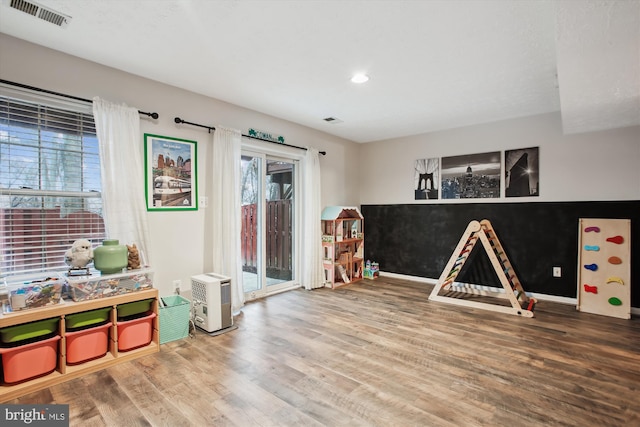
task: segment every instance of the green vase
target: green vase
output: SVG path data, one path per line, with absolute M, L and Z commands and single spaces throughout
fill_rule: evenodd
M 120 245 L 118 240 L 104 240 L 103 245 L 94 249 L 94 267 L 103 274 L 113 274 L 122 273 L 123 268 L 127 267 L 128 261 L 128 251 L 126 245 Z

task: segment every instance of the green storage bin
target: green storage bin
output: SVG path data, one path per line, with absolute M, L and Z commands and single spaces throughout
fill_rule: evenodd
M 39 337 L 58 332 L 58 324 L 59 318 L 52 318 L 39 321 L 32 322 L 4 328 L 0 329 L 0 338 L 3 343 L 13 343 L 25 340 Z
M 190 309 L 190 300 L 178 295 L 173 295 L 160 298 L 165 305 L 159 304 L 159 330 L 160 344 L 185 338 L 189 335 Z
M 66 328 L 71 329 L 79 328 L 97 324 L 102 323 L 109 320 L 109 315 L 112 307 L 106 307 L 100 309 L 88 311 L 72 314 L 65 316 L 65 322 Z
M 117 317 L 120 318 L 128 317 L 140 314 L 146 313 L 152 310 L 152 304 L 156 299 L 148 299 L 146 300 L 136 301 L 134 302 L 123 304 L 117 306 Z

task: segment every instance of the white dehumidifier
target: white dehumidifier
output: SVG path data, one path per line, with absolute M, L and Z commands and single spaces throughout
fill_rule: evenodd
M 211 333 L 222 331 L 233 326 L 233 319 L 231 307 L 231 281 L 229 277 L 224 276 L 213 273 L 207 273 L 191 277 L 191 283 L 194 311 L 194 321 L 195 325 L 206 332 Z

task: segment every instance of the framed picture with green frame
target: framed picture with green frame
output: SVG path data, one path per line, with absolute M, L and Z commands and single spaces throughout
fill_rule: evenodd
M 145 165 L 145 189 L 147 209 L 149 211 L 198 210 L 197 176 L 197 142 L 195 141 L 144 133 Z

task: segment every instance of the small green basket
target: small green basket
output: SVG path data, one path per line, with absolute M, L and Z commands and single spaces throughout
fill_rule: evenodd
M 0 335 L 2 343 L 13 343 L 29 339 L 44 336 L 56 332 L 58 329 L 59 318 L 53 318 L 32 322 L 4 328 L 0 329 Z
M 173 295 L 160 298 L 164 304 L 159 304 L 159 320 L 160 344 L 185 338 L 189 335 L 190 305 L 190 301 L 183 297 L 178 295 Z
M 117 306 L 117 314 L 118 318 L 123 318 L 135 315 L 143 314 L 148 312 L 152 310 L 152 304 L 154 301 L 154 299 L 148 299 L 146 300 L 134 301 L 134 302 L 122 304 Z
M 65 316 L 65 324 L 67 329 L 81 328 L 86 326 L 95 325 L 109 320 L 109 315 L 111 311 L 112 307 L 106 307 L 100 309 L 71 314 Z

